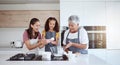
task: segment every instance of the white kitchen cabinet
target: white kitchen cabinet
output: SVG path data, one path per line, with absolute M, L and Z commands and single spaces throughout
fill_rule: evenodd
M 106 60 L 109 64 L 114 65 L 120 65 L 120 50 L 115 50 L 117 49 L 113 50 L 107 50 L 106 53 Z
M 60 3 L 60 18 L 61 22 L 60 20 L 61 26 L 67 26 L 68 24 L 68 17 L 71 15 L 78 15 L 80 18 L 80 25 L 84 26 L 87 25 L 87 26 L 90 25 L 94 25 L 92 26 L 97 25 L 106 25 L 105 18 L 106 20 L 105 13 L 105 1 L 97 1 L 99 2 L 95 1 L 71 1 L 73 0 L 65 1 L 61 0 Z
M 107 62 L 111 65 L 120 65 L 120 61 L 119 63 L 120 57 L 120 50 L 115 50 L 117 49 L 112 50 L 104 49 L 90 49 L 88 50 L 89 54 L 93 54 L 98 57 Z
M 88 49 L 88 54 L 92 54 L 100 58 L 101 58 L 101 59 L 106 61 L 106 57 L 107 51 L 106 49 Z
M 36 10 L 0 10 L 0 18 L 1 22 L 0 20 L 1 25 L 0 23 L 0 28 L 27 28 L 31 19 L 34 18 L 38 18 L 40 21 L 41 27 L 44 27 L 46 19 L 51 16 L 52 17 L 53 16 L 54 18 L 55 16 L 59 23 L 59 10 L 46 10 L 48 11 L 44 10 L 45 11 L 39 10 L 34 11 Z
M 120 1 L 116 1 L 118 2 L 106 2 L 106 8 L 107 22 L 107 49 L 120 49 L 120 37 L 119 39 L 120 35 L 120 28 L 119 30 L 120 26 Z

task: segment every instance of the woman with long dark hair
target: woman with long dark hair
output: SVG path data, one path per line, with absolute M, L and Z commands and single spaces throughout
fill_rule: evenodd
M 24 47 L 25 45 L 28 50 L 32 50 L 40 47 L 41 48 L 44 46 L 45 40 L 41 39 L 41 35 L 39 31 L 40 25 L 39 19 L 35 18 L 32 18 L 29 25 L 29 28 L 24 31 L 23 37 Z

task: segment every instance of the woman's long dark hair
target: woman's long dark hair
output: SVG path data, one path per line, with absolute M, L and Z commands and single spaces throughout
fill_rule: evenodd
M 56 21 L 55 22 L 55 26 L 53 30 L 56 32 L 59 32 L 59 27 L 58 22 L 55 17 L 49 17 L 46 21 L 45 26 L 45 30 L 46 32 L 49 31 L 50 27 L 49 29 L 49 22 L 52 20 Z
M 33 28 L 30 26 L 33 25 L 40 20 L 36 18 L 32 18 L 29 25 L 29 28 L 27 30 L 29 40 L 30 39 L 34 38 L 35 40 L 37 37 L 39 32 L 35 32 L 35 36 L 33 36 Z

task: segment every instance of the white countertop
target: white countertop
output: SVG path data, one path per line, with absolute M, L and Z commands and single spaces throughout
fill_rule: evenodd
M 8 59 L 12 56 L 18 53 L 19 53 L 23 52 L 19 49 L 16 50 L 12 49 L 8 49 L 10 48 L 6 49 L 8 48 L 4 49 L 0 49 L 0 65 L 9 65 L 7 64 L 16 65 L 29 65 L 27 64 L 32 65 L 49 65 L 47 64 L 54 65 L 74 65 L 72 64 L 77 65 L 111 65 L 109 64 L 105 61 L 96 56 L 92 54 L 88 54 L 82 55 L 82 54 L 74 59 L 69 61 L 5 61 Z

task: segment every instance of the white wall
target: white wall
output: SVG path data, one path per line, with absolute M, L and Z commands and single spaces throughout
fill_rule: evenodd
M 0 48 L 10 47 L 10 42 L 19 40 L 22 41 L 23 41 L 23 34 L 25 30 L 26 29 L 28 28 L 0 28 Z M 40 28 L 39 32 L 40 30 L 40 33 L 43 29 L 44 28 Z
M 22 35 L 25 29 L 28 29 L 26 28 L 0 28 L 0 48 L 3 47 L 10 47 L 10 42 L 12 41 L 21 40 L 22 42 Z M 60 5 L 58 4 L 0 4 L 0 10 L 61 10 L 59 9 Z M 42 28 L 40 28 L 40 31 L 44 29 Z
M 61 20 L 60 22 L 61 26 L 67 26 L 68 24 L 68 22 L 67 21 L 69 16 L 72 15 L 78 15 L 80 18 L 80 25 L 83 26 L 92 26 L 96 25 L 94 26 L 100 25 L 107 26 L 107 33 L 106 31 L 107 37 L 107 49 L 120 49 L 120 39 L 119 41 L 120 33 L 120 28 L 119 30 L 120 26 L 119 27 L 120 23 L 120 1 L 118 0 L 73 0 L 75 1 L 71 0 L 61 0 L 60 3 L 60 20 Z
M 0 28 L 0 47 L 9 47 L 10 45 L 11 40 L 12 41 L 21 40 L 22 42 L 22 35 L 25 29 L 26 28 Z
M 103 1 L 94 1 L 88 0 L 90 1 L 79 0 L 81 1 L 77 0 L 73 1 L 71 0 L 67 1 L 61 0 L 60 3 L 61 1 L 60 6 L 60 12 L 61 18 L 60 16 L 61 22 L 61 24 L 66 23 L 62 26 L 66 26 L 67 24 L 67 20 L 70 15 L 78 15 L 80 18 L 80 25 L 84 26 L 85 25 L 105 25 L 106 24 L 105 19 L 105 2 Z
M 107 21 L 107 44 L 108 42 L 107 47 L 109 49 L 120 49 L 120 1 L 118 2 L 108 2 L 106 3 L 106 7 Z

